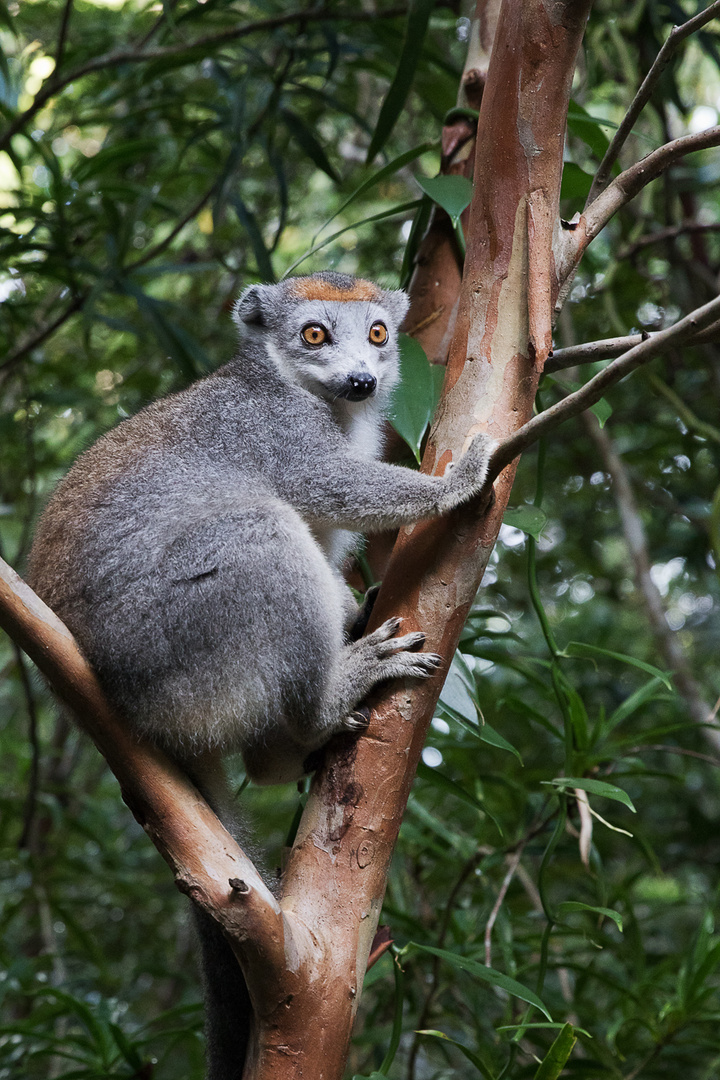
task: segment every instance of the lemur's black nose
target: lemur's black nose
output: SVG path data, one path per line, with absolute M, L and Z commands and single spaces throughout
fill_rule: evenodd
M 344 395 L 349 401 L 362 401 L 369 397 L 375 390 L 377 383 L 376 378 L 370 375 L 352 375 L 348 377 L 346 385 L 347 389 Z

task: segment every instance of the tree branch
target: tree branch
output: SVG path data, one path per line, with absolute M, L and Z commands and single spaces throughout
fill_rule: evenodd
M 317 947 L 295 916 L 284 914 L 253 865 L 182 772 L 161 751 L 130 733 L 112 712 L 87 661 L 83 657 L 68 629 L 8 565 L 0 558 L 0 626 L 32 658 L 64 703 L 69 706 L 107 761 L 121 785 L 124 800 L 173 871 L 178 887 L 216 919 L 230 935 L 242 964 L 254 1002 L 275 1004 L 274 996 L 286 973 L 285 948 L 293 950 L 301 968 Z
M 63 10 L 58 38 L 58 42 L 56 47 L 55 66 L 52 75 L 57 77 L 63 62 L 65 45 L 66 41 L 68 27 L 73 4 L 73 0 L 65 0 L 65 4 Z
M 522 452 L 544 435 L 549 433 L 566 420 L 581 413 L 599 400 L 608 389 L 638 367 L 660 355 L 667 347 L 682 344 L 695 332 L 708 326 L 720 318 L 720 297 L 716 297 L 670 327 L 654 334 L 630 349 L 606 367 L 581 388 L 533 418 L 522 427 L 500 443 L 493 456 L 489 476 L 489 482 L 495 477 Z
M 707 8 L 683 24 L 674 27 L 659 52 L 641 85 L 626 114 L 609 145 L 597 172 L 587 199 L 586 207 L 590 205 L 608 182 L 612 168 L 633 128 L 638 117 L 651 96 L 671 58 L 681 42 L 720 13 L 720 0 L 717 0 Z
M 592 202 L 578 220 L 574 221 L 559 234 L 555 254 L 557 269 L 557 278 L 560 288 L 555 307 L 556 312 L 563 306 L 582 255 L 590 243 L 614 215 L 646 186 L 681 158 L 692 152 L 720 145 L 720 126 L 714 126 L 700 133 L 684 136 L 663 145 L 630 167 L 613 180 Z
M 589 414 L 584 418 L 586 428 L 599 452 L 605 469 L 611 477 L 612 487 L 620 518 L 625 541 L 633 568 L 636 588 L 643 599 L 648 620 L 658 651 L 674 674 L 676 686 L 686 704 L 689 715 L 698 724 L 705 725 L 709 722 L 711 707 L 704 701 L 701 688 L 695 679 L 686 655 L 676 634 L 669 625 L 661 595 L 651 576 L 651 561 L 645 530 L 626 468 L 615 448 L 607 430 L 600 427 L 595 417 Z M 701 731 L 715 752 L 720 751 L 720 733 L 713 728 L 702 726 Z
M 692 221 L 687 221 L 679 225 L 663 228 L 639 238 L 626 248 L 622 249 L 618 254 L 618 260 L 630 259 L 640 251 L 651 245 L 678 238 L 683 235 L 704 234 L 720 231 L 720 222 L 701 223 Z
M 403 5 L 380 12 L 351 11 L 342 13 L 322 9 L 314 11 L 300 11 L 259 20 L 202 37 L 190 42 L 154 49 L 126 49 L 104 54 L 55 79 L 51 76 L 38 92 L 30 106 L 11 123 L 0 138 L 0 150 L 6 149 L 12 139 L 37 113 L 52 98 L 68 85 L 87 75 L 122 64 L 134 64 L 162 60 L 187 54 L 187 62 L 202 58 L 211 50 L 255 33 L 269 31 L 288 24 L 325 21 L 340 21 L 357 22 L 377 18 L 390 19 L 406 14 L 408 6 Z
M 602 361 L 620 356 L 628 350 L 646 340 L 651 340 L 657 332 L 649 332 L 598 340 L 593 342 L 570 346 L 554 351 L 545 366 L 545 372 L 550 373 L 581 365 Z M 683 346 L 689 346 L 710 343 L 720 340 L 720 322 L 717 322 L 694 334 L 690 335 L 682 342 Z

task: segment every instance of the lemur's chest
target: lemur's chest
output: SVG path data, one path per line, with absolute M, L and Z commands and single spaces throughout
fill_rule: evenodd
M 346 410 L 340 420 L 341 426 L 348 444 L 348 455 L 359 460 L 361 469 L 362 460 L 378 459 L 382 451 L 382 417 L 366 405 L 353 411 Z M 326 557 L 331 564 L 339 568 L 358 543 L 360 534 L 344 529 L 334 528 L 330 525 L 318 525 L 312 530 Z

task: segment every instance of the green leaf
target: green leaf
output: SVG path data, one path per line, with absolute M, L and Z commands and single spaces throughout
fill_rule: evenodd
M 454 796 L 465 802 L 473 808 L 484 814 L 486 812 L 484 806 L 478 799 L 459 784 L 436 769 L 428 766 L 420 760 L 417 770 L 417 776 L 443 792 Z
M 554 785 L 560 792 L 576 788 L 594 794 L 621 802 L 634 813 L 636 812 L 634 805 L 627 794 L 621 789 L 604 781 L 585 778 L 573 778 L 562 777 L 547 781 L 541 783 Z
M 420 57 L 430 15 L 434 5 L 434 0 L 411 0 L 405 34 L 394 77 L 380 111 L 367 154 L 367 163 L 371 162 L 385 144 L 403 110 L 412 85 Z
M 393 393 L 388 412 L 388 417 L 393 427 L 409 446 L 418 462 L 420 461 L 420 447 L 427 427 L 434 413 L 437 404 L 436 381 L 433 376 L 430 364 L 422 347 L 417 341 L 405 334 L 399 334 L 400 362 L 400 381 Z
M 522 506 L 507 509 L 503 517 L 503 523 L 520 530 L 538 540 L 547 520 L 547 516 L 541 508 L 527 504 Z
M 569 642 L 565 647 L 561 655 L 567 657 L 590 659 L 600 656 L 617 660 L 621 662 L 640 669 L 660 680 L 669 690 L 673 689 L 670 675 L 651 665 L 628 655 L 612 651 L 596 646 L 580 642 Z
M 455 831 L 424 807 L 422 803 L 412 795 L 408 803 L 409 808 L 414 816 L 428 829 L 443 842 L 443 847 L 445 854 L 451 847 L 464 859 L 471 858 L 475 848 L 475 841 L 470 837 L 463 835 Z
M 515 755 L 522 766 L 523 764 L 522 757 L 516 748 L 484 720 L 480 728 L 479 737 L 481 741 L 487 744 L 510 752 Z
M 72 177 L 78 184 L 82 184 L 108 169 L 134 165 L 139 161 L 146 161 L 157 152 L 158 147 L 157 140 L 152 138 L 146 138 L 127 141 L 111 146 L 100 149 L 93 157 L 81 159 L 74 167 Z
M 109 1027 L 117 1047 L 125 1061 L 136 1071 L 141 1069 L 143 1065 L 143 1060 L 136 1046 L 132 1044 L 119 1026 L 110 1022 Z
M 416 181 L 425 194 L 446 211 L 455 225 L 459 224 L 460 216 L 472 200 L 473 188 L 471 181 L 464 177 L 453 175 L 441 175 L 433 178 L 416 177 Z
M 336 183 L 340 183 L 340 177 L 331 163 L 324 149 L 310 129 L 298 115 L 289 109 L 281 109 L 280 114 L 287 125 L 288 131 L 300 148 L 311 161 L 332 180 Z
M 293 262 L 282 275 L 283 279 L 289 275 L 303 262 L 318 251 L 326 247 L 342 235 L 352 229 L 356 229 L 367 223 L 385 219 L 417 208 L 422 200 L 413 200 L 408 202 L 396 205 L 388 209 L 372 215 L 344 227 L 322 241 L 312 246 Z
M 584 142 L 592 151 L 600 162 L 603 158 L 609 146 L 609 141 L 602 128 L 605 127 L 616 128 L 617 125 L 609 121 L 599 119 L 592 116 L 579 104 L 573 99 L 568 107 L 567 121 L 569 130 Z
M 561 188 L 561 199 L 571 199 L 584 200 L 589 193 L 592 183 L 593 177 L 584 171 L 577 165 L 571 162 L 565 162 L 563 169 Z
M 424 153 L 435 148 L 437 144 L 433 142 L 428 141 L 400 155 L 391 161 L 358 186 L 340 206 L 323 224 L 317 231 L 313 240 L 313 244 L 325 228 L 355 200 L 378 184 L 389 177 Z
M 586 708 L 582 699 L 574 687 L 562 672 L 558 664 L 555 664 L 551 671 L 551 677 L 556 694 L 565 706 L 572 726 L 578 748 L 582 750 L 587 749 L 589 742 L 588 732 L 589 728 L 589 720 Z
M 485 1080 L 495 1080 L 495 1076 L 489 1068 L 478 1055 L 462 1044 L 451 1038 L 440 1031 L 432 1029 L 420 1029 L 416 1034 L 442 1039 L 450 1043 L 459 1049 L 463 1054 L 478 1070 Z
M 617 726 L 636 712 L 641 707 L 651 701 L 658 700 L 672 700 L 665 695 L 657 693 L 664 682 L 658 678 L 651 678 L 648 682 L 626 698 L 621 704 L 606 720 L 602 729 L 605 736 Z
M 472 975 L 539 1009 L 551 1021 L 551 1015 L 539 997 L 532 991 L 521 983 L 501 973 L 474 960 L 446 950 L 411 942 L 408 947 L 431 954 Z
M 123 290 L 136 299 L 139 310 L 152 330 L 161 346 L 175 362 L 186 379 L 193 379 L 210 368 L 209 359 L 200 345 L 188 332 L 168 318 L 166 314 L 168 306 L 145 293 L 127 279 L 120 284 Z
M 577 1039 L 572 1025 L 568 1023 L 561 1030 L 548 1051 L 535 1074 L 534 1080 L 557 1080 L 569 1058 Z
M 436 769 L 428 766 L 421 760 L 417 769 L 417 776 L 433 786 L 438 790 L 444 793 L 455 797 L 463 801 L 473 808 L 488 817 L 493 823 L 501 836 L 504 835 L 501 825 L 494 815 L 487 809 L 486 805 L 458 783 Z
M 469 722 L 479 735 L 478 722 L 478 708 L 474 692 L 468 686 L 453 663 L 440 694 L 440 705 L 449 709 L 451 713 Z
M 605 397 L 600 399 L 600 400 L 590 407 L 590 411 L 595 415 L 599 422 L 601 428 L 603 428 L 613 411 L 612 407 Z
M 580 902 L 572 901 L 563 901 L 558 906 L 558 912 L 561 913 L 575 911 L 586 911 L 604 916 L 611 919 L 616 925 L 619 931 L 623 932 L 622 919 L 619 913 L 611 909 L 604 907 L 588 905 Z
M 261 230 L 256 217 L 239 196 L 230 200 L 237 214 L 239 221 L 247 233 L 257 264 L 258 273 L 264 282 L 276 282 L 276 277 L 270 255 L 263 238 Z

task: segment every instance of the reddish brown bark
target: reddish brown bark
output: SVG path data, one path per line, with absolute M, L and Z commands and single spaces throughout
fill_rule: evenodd
M 366 737 L 338 741 L 315 780 L 286 870 L 279 904 L 270 894 L 248 861 L 185 779 L 158 752 L 131 739 L 106 708 L 93 677 L 64 628 L 10 577 L 0 599 L 9 632 L 29 651 L 79 715 L 118 776 L 128 802 L 170 864 L 182 889 L 191 893 L 225 926 L 246 974 L 257 1018 L 246 1080 L 338 1080 L 342 1076 L 355 1012 L 383 897 L 389 863 L 425 735 L 441 686 L 440 678 L 398 689 L 378 702 Z M 505 437 L 529 419 L 541 367 L 547 354 L 552 304 L 558 290 L 551 241 L 557 215 L 567 99 L 590 0 L 504 0 L 480 112 L 475 170 L 476 188 L 467 232 L 468 253 L 444 396 L 423 463 L 425 471 L 442 472 L 478 430 Z M 375 611 L 375 622 L 392 614 L 403 615 L 407 629 L 420 627 L 449 664 L 499 528 L 515 474 L 512 465 L 496 480 L 493 503 L 484 515 L 477 506 L 443 520 L 404 529 L 398 540 Z
M 444 397 L 422 468 L 441 473 L 475 431 L 486 430 L 500 437 L 518 428 L 531 414 L 557 286 L 551 247 L 551 222 L 557 219 L 565 119 L 570 83 L 590 3 L 566 2 L 547 7 L 539 0 L 511 0 L 504 4 L 481 108 L 466 270 Z M 313 972 L 305 999 L 280 1008 L 262 1023 L 253 1080 L 310 1076 L 329 1079 L 341 1076 L 359 989 L 384 891 L 387 870 L 412 779 L 441 685 L 441 679 L 395 691 L 377 704 L 368 735 L 329 758 L 326 768 L 316 777 L 284 879 L 282 901 L 326 943 L 322 969 Z M 496 482 L 494 504 L 486 515 L 469 512 L 402 530 L 377 603 L 375 622 L 393 613 L 404 616 L 407 630 L 420 627 L 428 633 L 428 645 L 450 660 L 498 531 L 512 483 L 512 466 Z M 533 275 L 545 298 L 534 313 L 535 348 L 531 350 L 528 308 L 528 234 L 536 245 Z M 322 1003 L 321 1019 L 311 1053 L 303 1038 L 306 1023 Z

